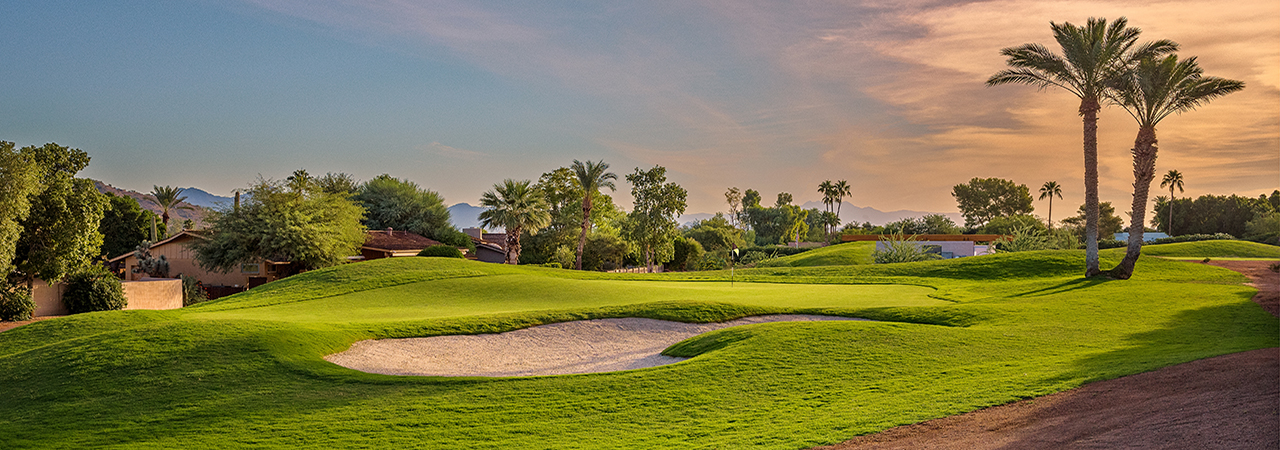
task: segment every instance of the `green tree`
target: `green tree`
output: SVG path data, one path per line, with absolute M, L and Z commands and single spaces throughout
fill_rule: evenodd
M 834 206 L 836 195 L 836 190 L 835 183 L 829 180 L 826 180 L 818 185 L 818 191 L 822 196 L 822 201 L 826 209 L 823 211 L 829 213 L 834 212 Z M 824 222 L 823 224 L 823 230 L 829 235 L 832 229 L 832 228 Z
M 810 211 L 802 209 L 801 207 L 793 205 L 783 205 L 778 208 L 783 212 L 784 217 L 783 221 L 786 227 L 783 234 L 787 239 L 792 239 L 794 243 L 798 246 L 801 238 L 807 234 L 809 229 L 807 221 Z
M 673 242 L 673 256 L 669 264 L 670 270 L 677 271 L 696 270 L 695 263 L 702 255 L 705 251 L 697 240 L 687 237 L 677 235 Z
M 723 214 L 718 213 L 714 216 L 704 220 L 695 222 L 680 233 L 684 236 L 696 240 L 706 251 L 717 252 L 731 249 L 736 247 L 740 248 L 746 246 L 742 231 L 730 223 Z
M 626 175 L 626 180 L 633 185 L 631 192 L 634 199 L 634 208 L 628 217 L 628 235 L 638 246 L 649 272 L 653 271 L 654 264 L 669 261 L 673 253 L 672 243 L 677 234 L 678 225 L 675 218 L 684 212 L 686 207 L 687 191 L 675 183 L 666 183 L 665 167 L 656 166 L 646 171 L 636 168 L 634 173 Z
M 1090 18 L 1083 27 L 1067 23 L 1060 24 L 1050 23 L 1053 34 L 1062 51 L 1060 55 L 1039 44 L 1026 44 L 1001 50 L 1011 68 L 998 72 L 986 81 L 988 86 L 1008 84 L 1030 84 L 1042 89 L 1054 87 L 1066 90 L 1081 99 L 1078 110 L 1083 122 L 1083 138 L 1086 217 L 1085 221 L 1086 261 L 1086 277 L 1100 274 L 1097 240 L 1099 235 L 1098 219 L 1099 215 L 1097 153 L 1097 116 L 1107 95 L 1107 89 L 1123 78 L 1128 67 L 1141 58 L 1158 56 L 1178 50 L 1176 43 L 1165 40 L 1135 46 L 1141 30 L 1127 26 L 1127 19 L 1122 17 L 1108 25 L 1106 19 Z
M 792 194 L 784 192 L 780 192 L 777 196 L 775 207 L 779 208 L 783 206 L 792 204 L 793 200 Z
M 1042 200 L 1049 199 L 1048 227 L 1051 231 L 1052 227 L 1052 201 L 1055 196 L 1062 200 L 1062 194 L 1060 185 L 1054 181 L 1048 181 L 1043 184 L 1039 191 L 1040 195 L 1038 199 Z
M 1126 255 L 1110 273 L 1113 278 L 1122 279 L 1130 278 L 1141 251 L 1150 184 L 1154 178 L 1157 153 L 1156 125 L 1169 115 L 1190 111 L 1214 99 L 1244 89 L 1244 82 L 1216 77 L 1204 76 L 1194 57 L 1179 61 L 1175 54 L 1160 58 L 1148 57 L 1141 59 L 1117 87 L 1111 91 L 1113 100 L 1121 105 L 1140 125 L 1132 152 L 1135 182 L 1130 230 Z
M 744 210 L 751 207 L 757 207 L 761 206 L 762 197 L 759 192 L 752 189 L 747 189 L 744 193 L 742 202 Z
M 1098 223 L 1100 235 L 1109 238 L 1113 235 L 1123 230 L 1123 219 L 1115 214 L 1115 209 L 1110 202 L 1101 202 L 1099 205 L 1099 218 Z M 1073 227 L 1076 231 L 1079 237 L 1083 239 L 1086 232 L 1085 227 L 1087 211 L 1086 213 L 1086 206 L 1082 204 L 1078 210 L 1078 215 L 1062 220 L 1061 223 Z
M 162 211 L 161 216 L 163 227 L 167 233 L 170 217 L 169 212 L 176 209 L 187 210 L 193 210 L 191 206 L 179 205 L 187 199 L 180 194 L 184 189 L 167 186 L 162 187 L 153 185 L 153 190 L 151 194 L 153 198 Z
M 846 180 L 840 180 L 835 183 L 834 189 L 836 206 L 836 215 L 838 222 L 841 208 L 844 198 L 851 195 L 851 188 Z M 837 227 L 841 226 L 840 225 L 839 221 L 836 226 Z
M 127 196 L 118 196 L 108 193 L 107 197 L 108 203 L 98 229 L 103 236 L 103 243 L 98 256 L 108 259 L 134 251 L 140 243 L 147 240 L 155 214 L 150 211 L 144 210 L 134 198 Z
M 358 193 L 360 189 L 360 185 L 352 175 L 344 173 L 334 173 L 330 172 L 323 176 L 315 179 L 314 182 L 317 188 L 326 193 L 333 194 L 343 194 L 354 195 Z
M 1207 234 L 1224 233 L 1239 237 L 1248 234 L 1247 223 L 1258 216 L 1275 210 L 1267 200 L 1261 198 L 1232 195 L 1228 196 L 1204 195 L 1194 199 L 1180 198 L 1172 202 L 1157 202 L 1153 219 L 1158 228 L 1169 229 L 1167 209 L 1173 207 L 1182 213 L 1173 216 L 1174 222 L 1172 228 L 1184 234 Z
M 1034 209 L 1032 205 L 1033 201 L 1028 188 L 1025 184 L 1020 185 L 1010 180 L 995 178 L 973 178 L 966 184 L 954 185 L 952 194 L 958 203 L 959 208 L 966 221 L 966 226 L 972 228 L 979 227 L 996 217 L 1031 213 Z
M 725 192 L 726 201 L 729 206 L 729 213 L 728 217 L 732 226 L 737 226 L 738 221 L 740 220 L 743 203 L 743 193 L 736 187 L 731 187 Z
M 534 233 L 550 224 L 551 218 L 547 203 L 539 191 L 532 186 L 532 182 L 528 180 L 518 181 L 507 179 L 501 183 L 494 185 L 494 189 L 484 193 L 480 199 L 481 206 L 490 208 L 479 215 L 483 227 L 503 227 L 507 233 L 506 260 L 508 264 L 518 264 L 521 249 L 520 238 L 522 232 Z
M 364 226 L 371 230 L 382 230 L 388 228 L 409 231 L 441 242 L 459 247 L 474 248 L 469 237 L 452 227 L 450 214 L 441 195 L 433 191 L 419 187 L 416 183 L 382 174 L 362 184 L 353 199 L 365 209 Z M 322 192 L 334 192 L 317 182 L 316 187 Z M 329 195 L 347 196 L 345 192 L 339 190 Z
M 521 238 L 522 249 L 520 255 L 520 264 L 539 264 L 559 260 L 556 254 L 566 247 L 571 255 L 563 268 L 575 267 L 577 245 L 583 219 L 582 203 L 584 199 L 584 191 L 574 170 L 568 167 L 562 167 L 550 172 L 543 173 L 534 187 L 543 197 L 547 203 L 551 218 L 550 224 L 535 234 L 525 232 Z M 615 223 L 623 214 L 613 202 L 611 197 L 596 190 L 592 192 L 590 218 L 591 228 L 588 232 L 588 238 L 596 232 L 617 233 Z
M 1170 191 L 1170 200 L 1176 200 L 1174 193 L 1175 188 L 1179 192 L 1184 192 L 1184 183 L 1183 176 L 1179 171 L 1170 169 L 1163 177 L 1160 187 L 1163 188 L 1168 187 Z M 1165 232 L 1170 236 L 1174 235 L 1171 227 L 1173 223 L 1173 212 L 1172 203 L 1168 209 L 1169 218 L 1166 224 Z
M 206 269 L 225 273 L 239 268 L 241 264 L 256 263 L 263 259 L 273 261 L 288 261 L 308 270 L 336 265 L 346 261 L 347 256 L 356 254 L 366 238 L 365 227 L 360 223 L 365 209 L 343 194 L 328 194 L 315 189 L 296 190 L 285 182 L 260 179 L 248 189 L 238 208 L 214 210 L 208 217 L 208 240 L 198 239 L 191 244 L 198 264 Z
M 22 222 L 29 216 L 31 197 L 41 189 L 34 163 L 27 155 L 15 149 L 15 143 L 0 140 L 0 275 L 8 275 L 14 270 L 13 265 L 17 243 L 23 232 Z M 0 290 L 4 289 L 5 278 L 0 278 Z
M 609 165 L 603 161 L 593 162 L 589 160 L 584 163 L 574 159 L 572 167 L 584 195 L 582 195 L 582 210 L 581 231 L 577 246 L 574 269 L 582 270 L 582 259 L 588 232 L 591 227 L 591 216 L 594 194 L 602 188 L 608 188 L 612 191 L 617 190 L 613 180 L 617 180 L 617 175 L 608 171 Z
M 73 176 L 88 165 L 90 159 L 86 152 L 50 143 L 40 147 L 28 146 L 21 150 L 27 160 L 32 162 L 40 188 L 29 196 L 29 215 L 20 223 L 23 231 L 16 245 L 14 263 L 15 271 L 10 277 L 26 281 L 29 289 L 36 277 L 53 283 L 88 266 L 92 258 L 98 255 L 102 240 L 98 227 L 107 203 L 105 196 L 98 192 L 92 181 Z

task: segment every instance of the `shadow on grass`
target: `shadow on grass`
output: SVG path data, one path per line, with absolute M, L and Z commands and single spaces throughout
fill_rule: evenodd
M 1070 280 L 1059 284 L 1012 295 L 1010 297 L 1037 297 L 1064 293 L 1077 290 L 1090 288 L 1098 286 L 1114 280 L 1103 277 L 1090 277 Z

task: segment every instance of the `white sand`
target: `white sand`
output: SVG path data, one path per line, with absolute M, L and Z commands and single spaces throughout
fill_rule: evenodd
M 849 320 L 866 320 L 846 317 L 811 315 L 767 315 L 750 317 L 722 323 L 693 324 L 641 318 L 604 319 L 548 324 L 499 334 L 459 335 L 401 339 L 367 340 L 356 342 L 349 350 L 324 357 L 330 362 L 359 371 L 391 375 L 504 377 L 608 372 L 651 367 L 678 362 L 688 358 L 669 357 L 659 354 L 665 349 L 685 339 L 710 331 L 741 325 L 771 322 Z

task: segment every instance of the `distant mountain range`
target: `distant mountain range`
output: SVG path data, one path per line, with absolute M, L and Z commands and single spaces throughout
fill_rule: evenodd
M 180 225 L 185 220 L 191 220 L 196 223 L 198 227 L 203 226 L 203 220 L 207 213 L 207 208 L 217 205 L 208 201 L 209 198 L 231 200 L 230 198 L 214 196 L 202 190 L 191 188 L 185 188 L 181 195 L 189 197 L 179 206 L 186 206 L 191 209 L 176 208 L 170 210 L 170 225 L 176 223 Z M 163 211 L 150 195 L 131 190 L 117 188 L 101 181 L 93 180 L 99 192 L 131 197 L 138 201 L 142 208 L 159 214 Z
M 489 208 L 474 206 L 467 203 L 458 203 L 448 208 L 453 225 L 458 228 L 481 227 L 478 215 Z

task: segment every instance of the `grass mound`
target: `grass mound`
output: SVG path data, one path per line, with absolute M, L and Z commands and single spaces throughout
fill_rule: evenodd
M 801 267 L 847 265 L 864 265 L 873 263 L 872 254 L 875 248 L 875 242 L 849 242 L 811 250 L 799 254 L 767 260 L 757 264 L 757 267 Z
M 176 311 L 110 311 L 46 320 L 0 334 L 0 432 L 7 447 L 67 448 L 117 446 L 144 448 L 263 447 L 601 448 L 726 447 L 799 448 L 834 442 L 858 435 L 1216 355 L 1280 345 L 1280 323 L 1249 300 L 1254 292 L 1239 274 L 1210 266 L 1144 257 L 1133 280 L 1081 280 L 1082 251 L 1044 251 L 904 264 L 760 268 L 740 271 L 732 286 L 727 271 L 642 275 L 594 273 L 508 266 L 437 258 L 400 258 L 371 261 L 307 273 L 224 299 Z M 758 324 L 708 333 L 673 346 L 666 353 L 695 357 L 677 364 L 619 373 L 502 379 L 406 377 L 367 374 L 339 367 L 321 359 L 363 339 L 506 331 L 550 322 L 607 317 L 645 317 L 692 322 L 728 320 L 749 315 L 790 312 L 860 316 L 881 321 Z M 1120 253 L 1107 253 L 1102 266 L 1117 263 Z
M 1143 246 L 1142 255 L 1178 258 L 1191 258 L 1216 257 L 1274 259 L 1280 259 L 1280 247 L 1253 242 L 1234 240 L 1213 240 L 1203 241 L 1150 245 Z M 1113 249 L 1118 251 L 1122 254 L 1125 249 Z

